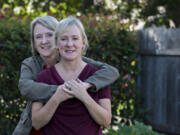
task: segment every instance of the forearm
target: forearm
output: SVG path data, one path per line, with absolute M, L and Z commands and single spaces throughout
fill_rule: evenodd
M 111 121 L 111 111 L 106 108 L 104 108 L 100 105 L 95 102 L 90 96 L 87 96 L 86 99 L 82 100 L 82 101 L 86 107 L 91 116 L 94 120 L 95 122 L 104 127 L 108 127 L 110 125 Z M 108 104 L 110 105 L 110 101 L 111 100 L 107 99 L 105 100 L 109 100 L 108 102 L 109 102 Z
M 111 84 L 119 77 L 119 73 L 118 69 L 117 69 L 114 67 L 104 63 L 96 61 L 93 60 L 85 57 L 83 57 L 83 60 L 88 63 L 91 64 L 100 69 L 101 70 L 96 71 L 93 75 L 86 79 L 85 82 L 87 82 L 94 85 L 96 89 L 90 89 L 90 90 L 95 92 L 102 88 L 103 88 Z
M 20 91 L 23 97 L 24 96 L 27 100 L 34 101 L 47 101 L 55 92 L 58 86 L 53 85 L 49 85 L 44 83 L 35 82 L 34 80 L 26 79 L 25 80 L 24 78 L 19 80 L 19 84 L 18 86 Z
M 85 105 L 91 116 L 98 124 L 103 126 L 106 127 L 109 125 L 110 125 L 111 119 L 111 110 L 110 95 L 110 88 L 108 87 L 105 89 L 100 91 L 98 94 L 99 97 L 103 99 L 99 99 L 99 101 L 97 104 L 94 100 L 88 93 L 85 88 L 82 81 L 78 79 L 76 80 L 72 80 L 65 83 L 65 87 L 69 88 L 70 89 L 65 89 L 65 92 L 72 95 L 78 99 Z
M 32 106 L 32 126 L 37 130 L 38 130 L 44 126 L 50 121 L 54 114 L 57 108 L 61 102 L 59 102 L 61 101 L 57 99 L 56 95 L 53 95 L 45 105 L 43 107 L 42 103 L 38 102 L 34 102 Z M 42 105 L 39 105 L 40 104 Z
M 27 60 L 22 61 L 21 70 L 19 82 L 18 86 L 21 93 L 27 100 L 34 101 L 46 101 L 53 95 L 56 90 L 58 86 L 45 84 L 44 83 L 40 83 L 33 81 L 35 80 L 37 76 L 40 71 L 40 67 L 36 64 L 34 62 L 30 62 Z M 47 92 L 44 92 L 45 91 Z

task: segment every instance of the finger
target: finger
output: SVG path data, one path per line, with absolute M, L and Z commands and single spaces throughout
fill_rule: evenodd
M 68 90 L 69 91 L 71 90 L 64 85 L 62 88 L 63 91 Z
M 57 89 L 61 89 L 64 85 L 64 84 L 60 85 L 59 85 Z
M 73 91 L 70 90 L 66 88 L 63 88 L 64 92 L 69 93 L 67 94 L 73 95 L 74 94 Z
M 77 82 L 74 80 L 70 81 L 69 80 L 68 84 L 71 89 L 75 88 L 77 86 Z
M 77 77 L 76 81 L 81 84 L 84 85 L 84 82 L 82 81 L 78 78 Z
M 76 80 L 70 80 L 65 83 L 70 83 Z
M 67 85 L 71 85 L 74 84 L 75 80 L 70 80 L 72 81 L 67 81 L 66 83 Z
M 79 84 L 81 81 L 78 77 L 76 80 Z
M 75 89 L 79 89 L 77 88 L 84 86 L 84 84 L 81 80 L 77 79 L 75 80 L 71 82 L 70 81 L 71 88 Z
M 65 84 L 68 88 L 72 90 L 72 89 L 76 89 L 77 85 L 77 84 L 76 80 L 69 80 L 71 81 L 67 81 Z
M 66 82 L 64 84 L 66 88 L 68 88 L 70 91 L 71 89 L 70 85 Z

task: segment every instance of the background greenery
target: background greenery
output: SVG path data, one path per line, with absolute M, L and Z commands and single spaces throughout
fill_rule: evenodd
M 135 77 L 137 73 L 136 64 L 136 45 L 137 45 L 135 36 L 126 28 L 127 26 L 120 24 L 118 19 L 107 19 L 107 17 L 103 15 L 99 16 L 100 19 L 97 20 L 96 17 L 90 15 L 88 16 L 81 16 L 80 18 L 86 27 L 87 33 L 89 39 L 90 47 L 88 51 L 87 56 L 97 60 L 103 61 L 112 65 L 118 68 L 122 76 L 112 85 L 112 102 L 113 116 L 120 116 L 133 119 L 135 116 L 135 111 L 136 89 L 134 77 Z M 1 46 L 1 58 L 0 56 L 1 65 L 0 78 L 1 82 L 0 89 L 1 100 L 0 109 L 1 121 L 0 126 L 2 134 L 9 134 L 17 123 L 19 119 L 20 114 L 25 106 L 25 101 L 20 94 L 17 87 L 19 75 L 21 61 L 26 57 L 31 56 L 30 52 L 29 43 L 29 24 L 30 20 L 25 20 L 23 21 L 17 17 L 6 18 L 5 16 L 0 23 L 1 30 L 0 41 L 2 41 Z M 115 121 L 115 117 L 113 117 L 113 122 Z
M 118 0 L 110 0 L 113 6 L 109 7 L 107 1 L 103 0 L 99 2 L 83 0 L 76 0 L 72 1 L 64 0 L 60 2 L 57 0 L 48 1 L 44 0 L 18 0 L 14 1 L 6 0 L 0 0 L 0 80 L 0 134 L 7 135 L 11 134 L 19 119 L 21 113 L 26 103 L 25 99 L 21 95 L 17 87 L 21 62 L 25 58 L 31 56 L 30 50 L 29 31 L 29 24 L 33 18 L 39 15 L 51 15 L 55 17 L 59 20 L 69 15 L 75 15 L 81 19 L 86 29 L 90 45 L 87 56 L 97 60 L 105 62 L 118 68 L 120 73 L 119 79 L 111 86 L 112 92 L 112 114 L 113 112 L 112 128 L 108 130 L 110 135 L 115 135 L 119 133 L 126 135 L 128 131 L 130 135 L 133 134 L 139 135 L 143 134 L 152 135 L 157 134 L 151 130 L 151 128 L 144 125 L 145 119 L 147 112 L 141 106 L 142 100 L 137 93 L 138 87 L 137 79 L 140 69 L 138 69 L 138 40 L 136 28 L 135 26 L 140 22 L 144 22 L 146 27 L 153 25 L 165 25 L 172 28 L 172 24 L 179 27 L 180 22 L 177 18 L 179 9 L 179 0 L 172 1 L 168 0 L 150 0 L 152 1 L 144 0 L 122 0 L 121 2 Z M 114 125 L 119 127 L 114 133 Z M 141 121 L 141 123 L 137 122 L 133 122 L 136 120 Z

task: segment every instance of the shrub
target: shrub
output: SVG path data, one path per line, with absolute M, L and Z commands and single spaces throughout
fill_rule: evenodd
M 14 129 L 15 125 L 16 125 L 20 115 L 25 105 L 25 102 L 20 93 L 18 89 L 18 82 L 20 67 L 21 62 L 24 58 L 29 56 L 30 55 L 29 48 L 29 31 L 27 26 L 30 25 L 23 22 L 21 21 L 16 18 L 11 18 L 7 19 L 5 18 L 0 20 L 0 26 L 0 68 L 0 120 L 0 134 L 6 135 L 11 133 L 12 129 Z
M 91 14 L 88 16 L 82 16 L 81 19 L 84 24 L 85 24 L 90 45 L 90 47 L 87 52 L 87 56 L 92 58 L 96 60 L 102 61 L 114 66 L 119 69 L 120 75 L 119 79 L 115 83 L 111 85 L 112 103 L 113 116 L 120 116 L 132 119 L 137 116 L 135 109 L 136 103 L 138 103 L 137 92 L 137 87 L 135 81 L 138 73 L 137 66 L 138 61 L 137 56 L 137 40 L 135 32 L 130 31 L 130 24 L 126 23 L 125 24 L 118 18 L 111 16 L 106 16 L 102 15 L 98 16 L 91 16 Z M 113 122 L 114 124 L 115 117 L 113 117 Z
M 116 126 L 116 129 L 115 129 L 112 128 L 107 131 L 109 132 L 105 134 L 108 135 L 160 135 L 160 134 L 152 130 L 151 126 L 144 125 L 143 123 L 136 121 L 134 121 L 134 124 L 128 125 L 124 125 L 120 123 Z

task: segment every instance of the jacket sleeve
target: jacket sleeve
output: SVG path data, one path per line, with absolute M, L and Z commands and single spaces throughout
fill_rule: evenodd
M 34 101 L 47 101 L 53 94 L 56 90 L 58 86 L 45 84 L 43 83 L 39 83 L 35 81 L 36 78 L 39 72 L 38 73 L 37 69 L 35 70 L 32 68 L 38 68 L 36 64 L 31 61 L 24 60 L 22 63 L 21 68 L 20 77 L 18 86 L 21 93 L 27 100 Z
M 102 88 L 103 88 L 111 84 L 119 77 L 119 72 L 117 68 L 116 70 L 116 68 L 105 63 L 99 62 L 100 61 L 95 61 L 92 59 L 85 57 L 83 57 L 83 60 L 88 63 L 91 64 L 100 69 L 101 70 L 96 71 L 93 75 L 85 80 L 85 82 L 87 82 L 94 85 L 95 87 L 95 89 L 90 89 L 90 91 L 95 92 Z

